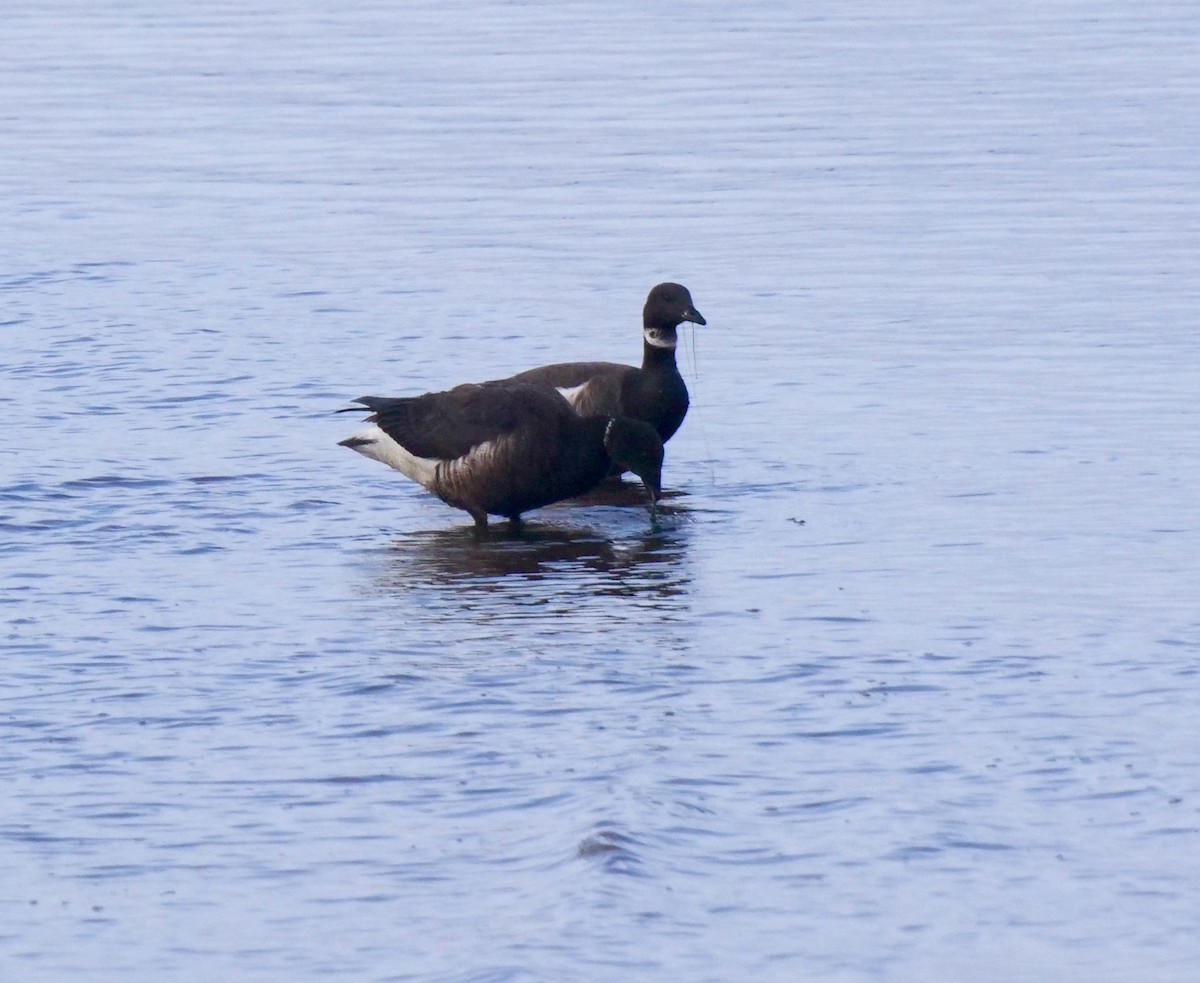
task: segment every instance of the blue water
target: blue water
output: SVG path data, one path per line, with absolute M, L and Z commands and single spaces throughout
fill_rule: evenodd
M 17 3 L 0 31 L 0 750 L 0 978 L 18 980 L 796 981 L 1192 981 L 1200 970 L 1200 734 L 1194 711 L 1200 680 L 1200 430 L 1196 398 L 1200 344 L 1200 7 L 1169 3 L 692 5 L 677 3 Z M 634 496 L 601 496 L 532 513 L 524 536 L 473 537 L 469 517 L 336 444 L 356 423 L 332 412 L 360 393 L 411 394 L 569 358 L 638 361 L 644 293 L 666 278 L 686 283 L 709 325 L 680 332 L 693 410 L 667 451 L 668 514 L 654 527 Z

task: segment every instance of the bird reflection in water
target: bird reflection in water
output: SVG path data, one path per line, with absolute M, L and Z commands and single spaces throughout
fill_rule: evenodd
M 497 594 L 513 599 L 550 592 L 666 599 L 684 594 L 690 579 L 685 563 L 687 513 L 677 504 L 666 502 L 654 524 L 647 522 L 642 488 L 621 482 L 609 482 L 586 497 L 544 509 L 517 529 L 499 524 L 483 534 L 468 526 L 413 533 L 393 542 L 388 548 L 386 565 L 377 584 L 387 594 L 445 586 Z M 632 504 L 638 508 L 614 510 L 608 506 Z

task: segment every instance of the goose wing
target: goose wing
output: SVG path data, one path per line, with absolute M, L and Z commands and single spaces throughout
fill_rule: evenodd
M 626 377 L 637 370 L 630 366 L 606 362 L 575 362 L 549 365 L 525 371 L 512 377 L 513 381 L 529 383 L 557 390 L 573 407 L 580 416 L 615 416 L 624 413 L 622 394 Z
M 370 421 L 412 454 L 418 457 L 450 461 L 467 456 L 475 448 L 511 434 L 521 427 L 559 427 L 564 416 L 571 416 L 570 405 L 556 393 L 530 385 L 502 382 L 479 384 L 464 384 L 447 391 L 406 398 L 361 397 L 355 401 L 371 411 Z

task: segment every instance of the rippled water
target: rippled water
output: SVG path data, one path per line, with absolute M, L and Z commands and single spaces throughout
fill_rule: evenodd
M 1200 9 L 1171 3 L 688 5 L 677 3 L 17 3 L 7 6 L 0 49 L 0 408 L 0 613 L 4 641 L 0 717 L 0 968 L 5 979 L 172 980 L 1192 980 L 1196 974 L 1200 832 L 1197 317 L 1200 312 Z M 469 518 L 335 444 L 353 425 L 331 412 L 359 393 L 413 393 L 571 357 L 637 361 L 644 292 L 664 278 L 686 282 L 710 326 L 683 332 L 693 411 L 667 452 L 668 513 L 656 528 L 629 492 L 535 512 L 524 536 L 473 537 Z

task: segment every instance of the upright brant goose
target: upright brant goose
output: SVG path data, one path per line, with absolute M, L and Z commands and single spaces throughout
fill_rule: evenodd
M 705 326 L 706 320 L 696 309 L 688 290 L 679 283 L 660 283 L 650 291 L 643 309 L 643 360 L 641 368 L 606 362 L 583 362 L 552 364 L 517 373 L 510 380 L 557 388 L 582 416 L 625 416 L 644 421 L 653 426 L 664 443 L 677 431 L 685 416 L 689 405 L 688 391 L 676 365 L 677 326 L 686 321 Z
M 508 518 L 516 527 L 523 512 L 588 492 L 615 467 L 638 474 L 650 495 L 651 510 L 661 493 L 662 443 L 654 429 L 644 422 L 622 417 L 579 417 L 563 397 L 548 388 L 507 381 L 460 385 L 450 390 L 408 398 L 364 397 L 353 400 L 370 410 L 367 428 L 338 443 L 396 469 L 450 505 L 470 512 L 478 529 L 486 528 L 488 513 Z

